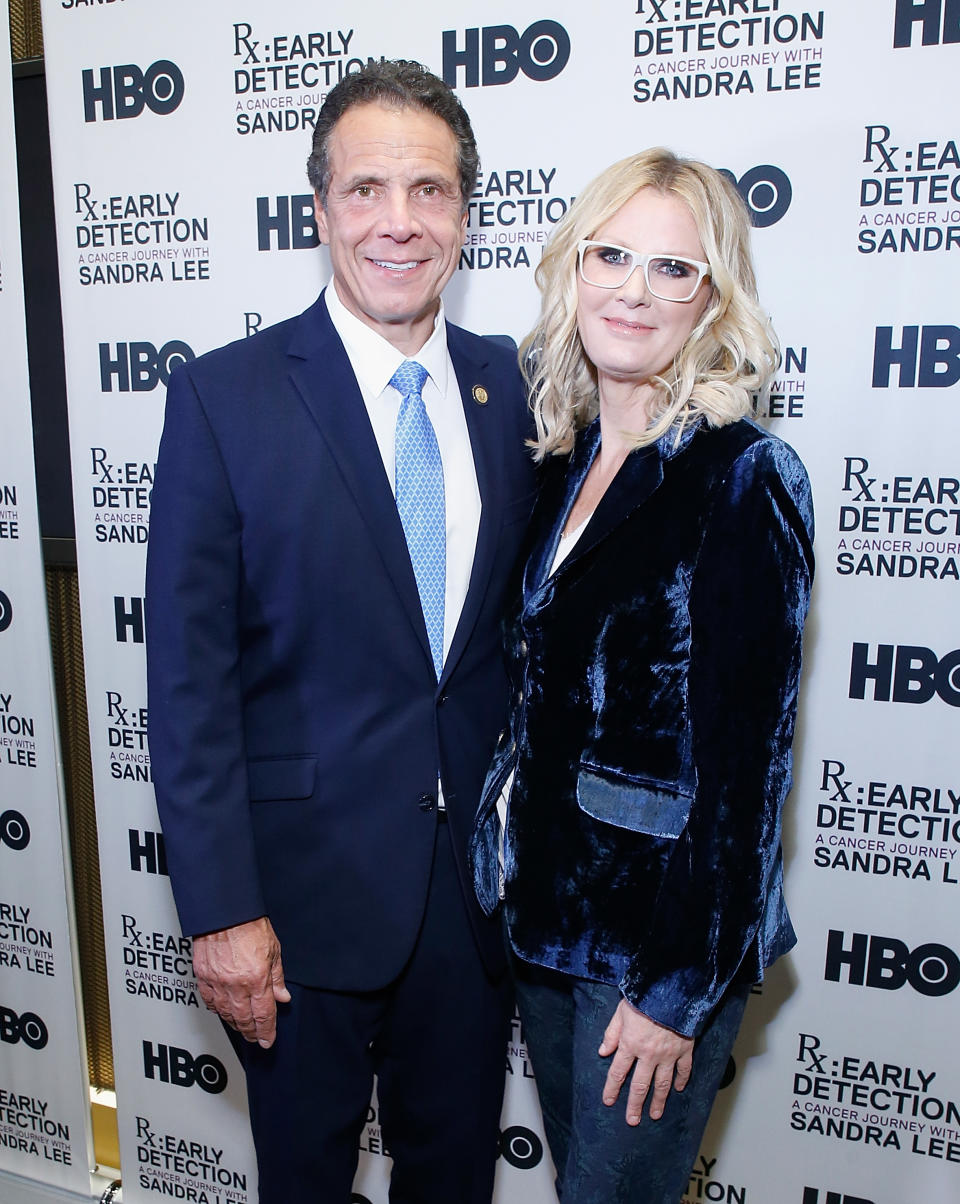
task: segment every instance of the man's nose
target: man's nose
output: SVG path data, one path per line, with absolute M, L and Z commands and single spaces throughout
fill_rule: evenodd
M 390 189 L 385 198 L 379 232 L 400 241 L 404 241 L 420 233 L 420 225 L 417 219 L 413 202 L 406 189 Z

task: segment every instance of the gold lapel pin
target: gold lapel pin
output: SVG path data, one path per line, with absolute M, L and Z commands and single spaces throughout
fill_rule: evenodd
M 480 385 L 475 385 L 472 390 L 472 395 L 474 399 L 478 404 L 483 405 L 487 404 L 489 395 L 486 389 Z

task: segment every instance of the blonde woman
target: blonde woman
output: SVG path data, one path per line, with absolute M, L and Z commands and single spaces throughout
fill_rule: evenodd
M 521 597 L 507 632 L 515 702 L 487 781 L 472 849 L 478 894 L 487 911 L 503 902 L 521 1010 L 563 1204 L 675 1204 L 680 1199 L 739 1026 L 749 987 L 795 940 L 782 895 L 781 812 L 789 786 L 802 631 L 813 570 L 811 497 L 804 468 L 791 448 L 750 421 L 752 399 L 777 367 L 778 348 L 757 300 L 746 212 L 732 184 L 708 166 L 656 148 L 615 164 L 585 189 L 559 226 L 538 268 L 542 316 L 522 349 L 545 479 L 532 522 Z

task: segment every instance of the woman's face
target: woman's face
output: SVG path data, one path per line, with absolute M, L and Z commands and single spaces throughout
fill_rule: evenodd
M 705 277 L 691 300 L 682 302 L 657 299 L 648 292 L 642 268 L 638 265 L 624 285 L 612 289 L 588 284 L 578 275 L 578 327 L 586 353 L 596 368 L 599 378 L 641 384 L 668 368 L 698 322 L 712 294 L 709 279 Z M 593 234 L 593 241 L 606 242 L 644 254 L 655 252 L 706 262 L 705 255 L 691 210 L 681 198 L 647 187 L 639 191 Z

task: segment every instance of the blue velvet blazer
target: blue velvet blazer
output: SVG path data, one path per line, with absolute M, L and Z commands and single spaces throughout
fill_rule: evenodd
M 515 770 L 504 844 L 505 909 L 512 945 L 521 958 L 580 977 L 618 985 L 626 998 L 647 1015 L 683 1034 L 697 1034 L 733 979 L 760 980 L 764 969 L 796 942 L 782 894 L 781 814 L 791 782 L 791 756 L 803 629 L 813 571 L 811 497 L 806 472 L 792 448 L 747 420 L 716 429 L 698 423 L 677 442 L 672 434 L 628 457 L 568 558 L 548 577 L 561 531 L 600 442 L 598 422 L 582 433 L 571 456 L 549 462 L 533 518 L 519 604 L 506 629 L 513 693 L 512 713 L 488 774 L 472 845 L 475 884 L 482 907 L 492 913 L 500 895 L 496 801 L 509 772 Z

